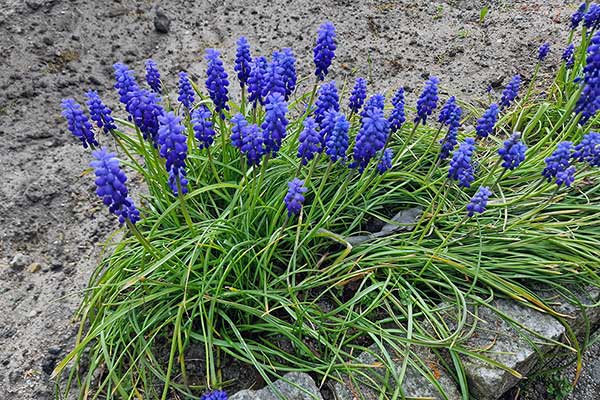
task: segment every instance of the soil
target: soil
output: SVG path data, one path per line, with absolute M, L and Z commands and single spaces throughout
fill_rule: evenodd
M 90 156 L 68 132 L 60 113 L 60 99 L 70 96 L 84 102 L 84 90 L 97 89 L 109 106 L 118 108 L 118 97 L 112 88 L 112 63 L 123 60 L 141 74 L 144 60 L 151 57 L 158 62 L 167 89 L 175 88 L 178 70 L 186 70 L 198 81 L 204 78 L 203 50 L 208 47 L 222 48 L 231 75 L 235 40 L 244 33 L 257 53 L 266 54 L 277 48 L 292 46 L 299 60 L 298 71 L 305 76 L 311 73 L 312 46 L 318 25 L 328 18 L 337 26 L 339 46 L 331 75 L 341 82 L 359 75 L 370 77 L 370 89 L 390 92 L 403 84 L 407 89 L 409 103 L 413 103 L 424 78 L 433 73 L 441 78 L 444 91 L 458 96 L 462 100 L 488 102 L 486 90 L 491 85 L 494 95 L 516 72 L 530 77 L 538 45 L 548 40 L 554 47 L 541 76 L 550 77 L 566 40 L 568 19 L 579 1 L 540 0 L 494 1 L 484 23 L 480 24 L 480 11 L 488 1 L 466 0 L 429 1 L 421 0 L 374 1 L 326 0 L 317 2 L 305 0 L 204 1 L 194 4 L 181 0 L 164 1 L 158 14 L 155 2 L 140 0 L 89 1 L 75 0 L 2 0 L 0 11 L 0 191 L 0 399 L 52 399 L 52 383 L 48 378 L 55 365 L 73 345 L 77 324 L 72 320 L 93 267 L 100 256 L 105 241 L 118 225 L 93 194 L 93 179 L 85 172 Z M 597 391 L 589 390 L 574 399 L 591 399 Z M 584 373 L 580 386 L 589 384 L 591 378 Z

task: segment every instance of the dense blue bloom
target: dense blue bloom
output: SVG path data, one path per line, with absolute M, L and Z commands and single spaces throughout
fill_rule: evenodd
M 595 3 L 591 3 L 588 8 L 588 9 L 583 18 L 585 27 L 591 30 L 597 30 L 600 26 L 600 5 Z
M 114 87 L 117 89 L 120 96 L 120 102 L 126 105 L 128 104 L 130 99 L 131 93 L 137 91 L 138 87 L 137 83 L 134 77 L 134 74 L 125 64 L 117 63 L 113 65 L 115 76 L 116 83 Z
M 386 148 L 384 151 L 382 156 L 377 166 L 377 171 L 378 169 L 379 174 L 383 174 L 388 170 L 392 168 L 393 150 L 390 148 Z
M 230 138 L 233 146 L 241 150 L 243 143 L 243 132 L 244 128 L 248 125 L 248 123 L 244 116 L 240 112 L 231 118 L 231 124 L 232 122 L 231 130 L 231 134 Z
M 577 11 L 572 14 L 571 19 L 571 29 L 573 30 L 577 28 L 582 20 L 584 16 L 586 8 L 587 8 L 586 2 L 582 2 L 578 8 Z
M 188 110 L 192 107 L 194 100 L 194 91 L 188 76 L 186 72 L 179 72 L 179 76 L 178 95 L 179 93 L 178 101 L 182 103 Z
M 361 113 L 361 117 L 365 117 L 366 114 L 367 116 L 367 111 L 374 108 L 378 109 L 382 111 L 384 110 L 385 102 L 385 96 L 380 93 L 376 93 L 370 97 L 369 98 L 364 106 L 363 110 Z
M 87 105 L 90 113 L 90 117 L 96 124 L 99 129 L 103 129 L 104 132 L 107 133 L 111 130 L 117 129 L 117 128 L 111 115 L 112 111 L 102 102 L 97 92 L 89 90 L 86 94 L 88 98 Z
M 299 137 L 299 144 L 297 156 L 301 159 L 302 164 L 305 165 L 314 158 L 316 154 L 321 152 L 323 139 L 320 132 L 317 131 L 317 125 L 313 118 L 309 117 L 303 123 L 304 128 Z
M 352 112 L 357 114 L 363 105 L 367 95 L 367 83 L 365 79 L 359 76 L 356 80 L 355 84 L 350 96 L 349 103 L 349 107 Z
M 468 216 L 471 217 L 476 213 L 482 213 L 485 211 L 488 201 L 488 200 L 492 193 L 489 187 L 482 186 L 472 198 L 466 208 L 468 212 Z
M 580 143 L 576 146 L 572 158 L 580 162 L 585 162 L 592 166 L 600 166 L 600 133 L 594 132 L 590 132 L 584 136 Z
M 565 62 L 565 65 L 567 69 L 569 69 L 573 68 L 574 64 L 574 45 L 575 44 L 571 43 L 565 49 L 563 53 L 562 58 Z
M 590 118 L 594 116 L 600 107 L 600 31 L 595 33 L 587 50 L 586 66 L 584 68 L 584 88 L 576 104 L 575 112 L 582 114 L 580 121 L 581 124 L 585 124 Z
M 296 61 L 293 52 L 291 48 L 285 48 L 280 52 L 274 52 L 273 57 L 275 62 L 277 62 L 281 68 L 281 75 L 285 90 L 284 96 L 286 101 L 296 88 L 297 77 L 296 74 L 295 63 Z
M 440 160 L 444 160 L 449 157 L 450 154 L 454 149 L 458 142 L 457 136 L 460 126 L 460 122 L 462 115 L 462 109 L 456 105 L 453 110 L 450 114 L 447 121 L 449 126 L 448 131 L 445 137 L 440 141 L 441 147 L 439 157 Z
M 72 99 L 65 99 L 61 102 L 63 109 L 62 115 L 67 119 L 68 127 L 72 134 L 80 140 L 84 148 L 91 146 L 97 146 L 99 145 L 94 136 L 91 125 L 81 106 Z
M 504 146 L 498 150 L 498 154 L 503 158 L 502 166 L 503 168 L 513 170 L 519 166 L 525 159 L 525 153 L 528 147 L 521 141 L 521 137 L 520 133 L 516 132 L 511 135 L 509 139 L 504 142 Z
M 390 130 L 389 123 L 384 116 L 383 110 L 375 106 L 370 108 L 365 108 L 362 120 L 362 125 L 357 136 L 353 154 L 354 162 L 351 167 L 358 167 L 362 172 L 369 162 L 385 145 Z
M 319 90 L 319 94 L 315 104 L 315 120 L 320 126 L 326 115 L 326 113 L 332 110 L 336 112 L 339 111 L 339 99 L 335 81 L 330 81 L 332 82 L 322 84 Z
M 470 187 L 470 185 L 474 179 L 474 172 L 471 158 L 475 147 L 475 140 L 472 138 L 466 138 L 465 140 L 453 154 L 448 173 L 448 179 L 457 180 L 460 187 Z
M 155 93 L 144 89 L 137 89 L 136 91 L 131 93 L 131 97 L 126 107 L 133 121 L 143 134 L 144 139 L 150 140 L 156 148 L 156 142 L 158 133 L 159 123 L 158 118 L 164 114 L 164 110 L 158 103 L 160 99 L 157 97 Z
M 330 158 L 333 163 L 339 160 L 346 161 L 346 151 L 347 153 L 349 139 L 348 134 L 350 124 L 342 113 L 337 112 L 335 115 L 335 123 L 331 131 L 325 139 L 326 141 L 326 153 Z
M 481 137 L 487 137 L 493 133 L 494 127 L 497 121 L 498 115 L 500 110 L 497 104 L 493 103 L 484 113 L 480 119 L 478 119 L 476 127 L 476 134 Z
M 335 42 L 336 38 L 335 26 L 330 22 L 326 22 L 320 26 L 315 46 L 313 51 L 314 55 L 314 62 L 316 69 L 315 74 L 319 80 L 323 80 L 328 73 L 328 69 L 331 65 L 332 61 L 335 56 L 336 44 Z
M 162 90 L 162 84 L 160 78 L 160 74 L 157 65 L 151 58 L 146 61 L 146 81 L 152 90 L 157 93 L 160 94 Z
M 160 146 L 159 150 L 160 156 L 166 159 L 166 169 L 170 174 L 169 184 L 175 195 L 178 195 L 177 184 L 177 179 L 180 179 L 181 190 L 183 194 L 187 193 L 187 181 L 185 178 L 185 161 L 187 157 L 187 138 L 184 133 L 185 129 L 181 122 L 181 118 L 177 116 L 172 112 L 168 112 L 159 117 L 158 143 Z
M 515 75 L 511 80 L 504 90 L 501 98 L 500 105 L 501 109 L 508 107 L 517 96 L 520 88 L 521 83 L 521 79 L 520 75 Z
M 281 64 L 279 63 L 274 55 L 271 62 L 267 64 L 266 70 L 265 81 L 262 92 L 262 97 L 266 99 L 269 94 L 279 93 L 283 96 L 285 96 L 287 91 L 286 86 L 284 79 L 284 70 Z
M 266 152 L 275 155 L 279 150 L 283 139 L 286 135 L 286 130 L 288 122 L 286 118 L 287 106 L 283 96 L 279 93 L 269 94 L 267 98 L 265 108 L 265 120 L 262 125 L 262 127 Z
M 242 36 L 237 42 L 237 46 L 235 62 L 234 70 L 237 72 L 238 79 L 241 87 L 246 86 L 252 69 L 251 65 L 252 61 L 250 50 L 250 46 L 246 38 Z
M 390 124 L 390 131 L 393 133 L 399 130 L 402 126 L 406 120 L 405 112 L 404 107 L 405 107 L 404 92 L 404 88 L 400 87 L 397 91 L 392 99 L 393 110 L 388 120 Z
M 242 136 L 242 145 L 240 149 L 242 153 L 246 155 L 248 166 L 259 165 L 261 160 L 262 156 L 266 154 L 265 143 L 265 138 L 264 134 L 257 125 L 254 124 L 243 127 L 241 132 Z
M 107 152 L 106 149 L 100 149 L 92 152 L 95 159 L 90 164 L 95 170 L 96 179 L 95 182 L 97 188 L 96 193 L 109 208 L 110 212 L 118 216 L 121 225 L 127 220 L 135 224 L 139 219 L 139 212 L 136 208 L 132 200 L 128 195 L 128 191 L 125 185 L 127 179 L 126 176 L 120 168 L 119 162 L 114 153 Z
M 549 182 L 556 177 L 556 182 L 559 186 L 564 183 L 568 187 L 572 182 L 571 178 L 574 174 L 574 167 L 569 166 L 573 150 L 573 143 L 569 141 L 564 141 L 559 143 L 555 151 L 550 156 L 545 159 L 546 166 L 542 173 L 542 174 Z
M 436 76 L 431 76 L 425 84 L 425 88 L 417 101 L 417 116 L 415 119 L 415 124 L 421 122 L 426 125 L 427 118 L 432 114 L 434 110 L 437 106 L 438 98 L 438 88 L 439 80 Z
M 224 69 L 223 64 L 220 58 L 220 52 L 214 49 L 206 49 L 206 58 L 208 66 L 207 73 L 206 87 L 213 102 L 214 103 L 216 112 L 220 113 L 221 118 L 224 118 L 223 110 L 230 110 L 227 104 L 228 100 L 228 87 L 229 85 L 228 76 Z
M 545 43 L 541 45 L 538 50 L 538 60 L 542 61 L 546 58 L 550 51 L 550 45 L 549 43 Z
M 288 182 L 288 191 L 284 199 L 284 201 L 288 211 L 288 216 L 297 215 L 300 213 L 303 203 L 305 199 L 303 195 L 307 190 L 304 186 L 304 181 L 297 178 L 295 178 L 290 182 Z
M 451 96 L 446 102 L 443 106 L 441 110 L 438 118 L 438 122 L 442 124 L 449 124 L 449 120 L 452 113 L 453 113 L 457 106 L 456 104 L 456 100 L 455 96 Z
M 201 399 L 199 400 L 229 400 L 225 391 L 217 390 L 202 395 Z
M 200 105 L 197 109 L 193 111 L 191 121 L 193 125 L 193 129 L 195 133 L 195 136 L 199 143 L 198 147 L 202 150 L 202 149 L 207 148 L 213 143 L 215 134 L 215 130 L 213 129 L 212 116 L 210 110 L 204 105 Z
M 267 79 L 267 67 L 268 63 L 266 58 L 262 56 L 255 58 L 248 80 L 249 102 L 253 103 L 255 108 L 259 101 L 263 105 L 263 100 L 262 93 L 266 85 Z

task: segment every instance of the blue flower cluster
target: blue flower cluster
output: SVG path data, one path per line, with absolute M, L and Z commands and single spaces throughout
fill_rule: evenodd
M 439 157 L 440 160 L 445 160 L 455 148 L 458 142 L 458 131 L 460 127 L 460 122 L 462 115 L 462 110 L 459 106 L 455 106 L 452 112 L 449 116 L 447 121 L 449 126 L 448 131 L 445 137 L 440 141 L 441 147 Z
M 517 96 L 519 92 L 521 83 L 521 79 L 520 75 L 515 75 L 503 91 L 500 103 L 500 108 L 503 109 L 509 107 L 514 100 Z
M 321 135 L 317 130 L 317 125 L 314 119 L 308 116 L 303 123 L 304 128 L 299 137 L 299 144 L 297 156 L 301 159 L 302 164 L 305 165 L 314 158 L 316 154 L 321 152 L 323 139 Z
M 592 167 L 596 166 L 600 166 L 600 133 L 594 132 L 590 132 L 584 136 L 580 143 L 576 146 L 572 155 L 573 159 L 580 162 L 585 162 Z
M 402 87 L 397 90 L 397 91 L 392 99 L 393 110 L 388 120 L 390 125 L 390 132 L 394 133 L 400 130 L 406 120 L 405 111 L 404 88 Z
M 318 80 L 324 80 L 330 66 L 335 55 L 336 45 L 335 41 L 336 37 L 336 33 L 334 25 L 330 22 L 326 22 L 320 26 L 315 46 L 313 51 L 314 55 L 314 63 L 316 68 L 315 73 Z
M 484 113 L 482 117 L 478 119 L 476 129 L 476 134 L 480 137 L 487 137 L 493 133 L 494 127 L 497 121 L 498 115 L 500 110 L 497 104 L 493 103 Z
M 161 94 L 162 88 L 160 73 L 158 69 L 157 65 L 152 59 L 148 59 L 145 64 L 146 68 L 146 81 L 152 90 L 158 94 Z
M 264 104 L 262 94 L 267 82 L 267 71 L 268 61 L 264 56 L 260 56 L 255 58 L 248 80 L 249 101 L 256 107 L 258 103 Z
M 274 55 L 271 62 L 267 64 L 264 85 L 262 89 L 262 97 L 266 99 L 269 94 L 279 93 L 284 96 L 286 95 L 286 87 L 284 79 L 284 71 L 282 65 L 278 61 Z
M 415 119 L 416 124 L 421 123 L 426 124 L 427 119 L 433 112 L 437 106 L 438 98 L 438 89 L 439 79 L 432 75 L 426 83 L 423 91 L 417 101 L 417 116 Z
M 393 156 L 394 154 L 392 149 L 390 148 L 386 148 L 383 152 L 383 153 L 379 162 L 377 166 L 377 169 L 379 174 L 383 174 L 388 170 L 392 168 L 392 164 Z
M 182 103 L 184 107 L 190 110 L 192 107 L 194 100 L 194 91 L 193 89 L 187 73 L 183 71 L 179 73 L 178 95 L 178 101 Z
M 587 6 L 586 2 L 582 2 L 576 11 L 572 14 L 571 19 L 571 29 L 574 30 L 577 28 L 583 19 Z
M 349 101 L 349 106 L 350 110 L 354 113 L 358 113 L 362 107 L 366 98 L 367 94 L 367 83 L 365 79 L 361 77 L 358 77 L 355 82 L 355 84 L 351 93 Z
M 115 74 L 115 78 L 116 82 L 114 87 L 117 89 L 120 96 L 120 102 L 126 105 L 128 104 L 130 99 L 131 93 L 138 91 L 138 86 L 133 73 L 125 64 L 117 63 L 113 65 Z
M 584 74 L 583 82 L 584 88 L 577 102 L 575 110 L 576 113 L 581 113 L 580 123 L 584 124 L 592 117 L 593 117 L 600 108 L 600 30 L 593 35 L 587 51 L 586 65 L 583 70 Z
M 451 116 L 452 112 L 453 113 L 457 106 L 456 104 L 456 100 L 455 96 L 451 96 L 444 104 L 441 109 L 439 114 L 438 121 L 441 124 L 445 125 L 449 124 L 449 120 Z
M 229 400 L 225 391 L 217 390 L 202 395 L 201 399 L 199 400 Z
M 187 157 L 187 136 L 183 133 L 185 129 L 181 124 L 181 118 L 177 116 L 172 112 L 168 112 L 158 118 L 160 125 L 158 132 L 158 143 L 160 146 L 159 150 L 160 156 L 166 159 L 166 169 L 169 173 L 169 184 L 173 192 L 176 196 L 180 194 L 178 190 L 178 184 L 181 188 L 181 194 L 187 193 L 187 183 L 185 168 L 185 161 Z
M 262 125 L 264 140 L 266 154 L 270 154 L 275 155 L 279 150 L 281 146 L 283 138 L 286 136 L 286 130 L 288 122 L 286 115 L 288 110 L 287 105 L 281 93 L 273 93 L 268 96 L 265 107 L 266 109 L 265 120 Z
M 389 123 L 384 116 L 383 109 L 374 106 L 372 107 L 365 107 L 364 114 L 361 127 L 356 138 L 356 142 L 353 155 L 354 161 L 351 167 L 357 167 L 361 172 L 365 169 L 371 159 L 384 147 L 387 140 L 390 128 Z
M 562 60 L 565 61 L 565 65 L 567 69 L 572 69 L 574 65 L 575 60 L 574 59 L 574 50 L 575 48 L 573 43 L 570 43 L 565 49 L 562 55 Z
M 252 69 L 251 65 L 252 61 L 250 50 L 250 46 L 246 38 L 242 36 L 237 42 L 237 46 L 235 62 L 234 70 L 237 72 L 238 79 L 242 88 L 246 86 Z
M 66 119 L 68 127 L 72 134 L 80 140 L 84 148 L 97 146 L 99 145 L 94 136 L 91 125 L 81 106 L 72 99 L 64 99 L 61 104 L 62 104 L 63 110 L 62 114 Z
M 339 160 L 343 162 L 346 160 L 346 154 L 349 144 L 349 139 L 348 134 L 350 125 L 345 116 L 339 112 L 335 113 L 331 112 L 335 115 L 335 122 L 331 131 L 325 139 L 326 141 L 326 148 L 325 152 L 329 156 L 331 161 L 335 162 Z
M 243 143 L 243 131 L 248 125 L 248 123 L 244 116 L 240 113 L 238 113 L 231 118 L 231 132 L 230 139 L 233 146 L 241 150 Z
M 498 154 L 502 157 L 503 161 L 501 166 L 506 169 L 513 170 L 519 166 L 525 159 L 525 154 L 528 147 L 521 141 L 521 137 L 520 133 L 516 132 L 511 135 L 509 139 L 504 142 L 504 146 L 498 150 Z
M 133 121 L 143 134 L 144 139 L 149 140 L 157 147 L 157 138 L 159 126 L 158 118 L 164 114 L 164 110 L 159 104 L 160 99 L 156 95 L 155 93 L 144 89 L 137 89 L 136 91 L 131 93 L 131 97 L 126 107 Z
M 224 118 L 223 111 L 229 110 L 228 101 L 228 87 L 229 85 L 228 76 L 224 69 L 223 64 L 220 58 L 220 51 L 213 49 L 206 49 L 206 59 L 208 64 L 207 71 L 206 87 L 215 107 L 215 111 L 220 114 L 221 118 Z
M 322 127 L 322 123 L 327 113 L 332 110 L 336 112 L 339 111 L 339 98 L 336 86 L 335 81 L 331 81 L 322 85 L 319 90 L 319 94 L 315 104 L 315 109 L 314 113 L 315 117 L 315 121 Z
M 297 215 L 300 213 L 303 203 L 305 199 L 303 194 L 308 190 L 304 186 L 304 181 L 297 178 L 295 178 L 290 182 L 288 184 L 288 191 L 284 199 L 284 201 L 288 211 L 288 216 Z
M 470 187 L 470 185 L 474 179 L 474 172 L 471 158 L 475 147 L 475 140 L 472 138 L 466 138 L 465 140 L 454 153 L 450 165 L 448 173 L 448 179 L 457 180 L 460 187 Z
M 469 217 L 471 217 L 476 213 L 483 213 L 487 206 L 488 200 L 492 193 L 488 186 L 482 186 L 472 198 L 466 207 L 467 212 Z
M 538 60 L 543 61 L 548 55 L 550 51 L 550 45 L 549 43 L 545 43 L 541 45 L 538 50 Z
M 114 120 L 111 116 L 112 112 L 102 101 L 99 96 L 97 92 L 91 90 L 86 93 L 86 95 L 88 98 L 87 105 L 90 113 L 90 117 L 96 124 L 99 129 L 103 129 L 104 133 L 108 133 L 112 130 L 117 130 Z
M 587 11 L 583 17 L 584 21 L 584 26 L 589 30 L 597 30 L 600 26 L 600 5 L 595 3 L 591 3 L 588 7 Z
M 213 142 L 216 134 L 213 128 L 212 117 L 210 110 L 204 105 L 200 105 L 197 109 L 193 111 L 191 120 L 195 134 L 195 136 L 199 143 L 199 149 L 208 148 Z
M 293 52 L 291 48 L 285 48 L 278 52 L 274 52 L 273 57 L 274 61 L 278 64 L 281 69 L 281 78 L 283 83 L 285 100 L 287 101 L 295 89 L 297 80 L 295 65 L 296 60 L 295 59 Z
M 251 166 L 260 164 L 262 157 L 266 154 L 265 147 L 265 137 L 263 133 L 255 123 L 244 127 L 241 131 L 241 139 L 242 143 L 240 149 L 242 153 L 246 156 L 248 165 Z
M 566 186 L 570 186 L 574 180 L 575 167 L 569 165 L 573 150 L 573 143 L 569 141 L 564 141 L 559 143 L 555 151 L 550 156 L 545 159 L 546 166 L 542 173 L 542 174 L 549 182 L 555 179 L 557 184 L 559 187 L 563 184 Z

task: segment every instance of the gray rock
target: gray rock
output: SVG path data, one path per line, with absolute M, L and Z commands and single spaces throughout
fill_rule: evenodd
M 13 270 L 20 271 L 22 270 L 31 263 L 31 258 L 27 255 L 20 253 L 16 253 L 10 263 L 10 266 Z
M 168 33 L 170 29 L 171 21 L 167 15 L 159 8 L 157 8 L 156 13 L 154 19 L 154 26 L 157 32 L 162 33 Z
M 278 400 L 282 399 L 289 400 L 322 400 L 322 397 L 314 381 L 309 375 L 302 373 L 288 373 L 281 379 L 276 381 L 272 384 L 258 391 L 248 390 L 243 390 L 230 397 L 230 400 Z

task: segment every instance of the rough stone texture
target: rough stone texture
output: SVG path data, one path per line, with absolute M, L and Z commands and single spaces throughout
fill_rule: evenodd
M 248 390 L 243 390 L 230 397 L 230 400 L 278 400 L 282 399 L 291 400 L 322 400 L 322 397 L 314 381 L 309 375 L 302 373 L 288 373 L 281 379 L 276 381 L 272 384 L 258 391 Z

